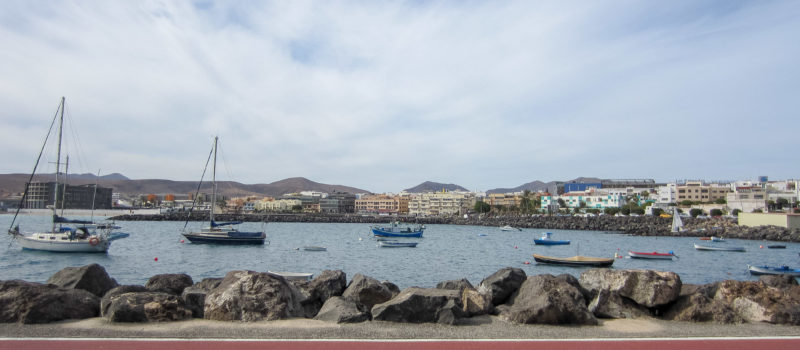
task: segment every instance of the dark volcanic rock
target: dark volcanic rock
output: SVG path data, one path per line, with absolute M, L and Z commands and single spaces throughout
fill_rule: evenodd
M 447 289 L 463 291 L 465 288 L 475 289 L 473 285 L 465 278 L 458 280 L 454 280 L 444 281 L 437 284 L 435 288 L 442 289 Z
M 49 278 L 47 282 L 61 287 L 75 289 L 80 289 L 88 291 L 101 298 L 108 290 L 118 286 L 117 282 L 109 276 L 104 267 L 98 264 L 91 264 L 79 267 L 67 267 L 59 271 Z
M 232 271 L 227 273 L 221 283 L 206 295 L 204 313 L 204 319 L 227 321 L 250 321 L 273 320 L 305 316 L 300 301 L 304 298 L 294 286 L 281 276 L 269 273 L 262 273 L 251 271 Z
M 597 325 L 598 321 L 592 313 L 587 309 L 583 296 L 579 290 L 565 281 L 548 274 L 529 277 L 509 300 L 505 308 L 501 308 L 500 318 L 513 322 L 527 324 L 555 324 Z
M 99 313 L 99 297 L 85 290 L 79 289 L 69 289 L 50 284 L 42 284 L 16 280 L 0 281 L 0 322 L 4 323 L 17 322 L 27 324 L 34 324 L 47 323 L 69 319 L 82 319 L 96 317 Z
M 101 298 L 100 303 L 100 314 L 102 315 L 106 314 L 111 303 L 111 298 L 122 294 L 129 293 L 140 293 L 149 291 L 144 286 L 136 285 L 121 285 L 110 290 Z
M 518 268 L 506 267 L 489 276 L 482 281 L 477 289 L 482 294 L 490 294 L 493 305 L 499 305 L 504 303 L 525 281 L 527 276 L 523 270 Z
M 635 318 L 651 316 L 648 309 L 637 304 L 631 300 L 621 296 L 617 293 L 606 290 L 600 290 L 587 308 L 597 317 L 604 318 Z
M 316 320 L 340 323 L 358 323 L 368 321 L 370 320 L 370 314 L 359 310 L 356 303 L 338 296 L 334 296 L 326 300 L 324 304 L 314 318 Z
M 193 285 L 194 283 L 191 277 L 187 274 L 160 274 L 151 277 L 144 286 L 150 291 L 167 293 L 180 296 L 185 288 Z
M 383 284 L 375 279 L 361 274 L 356 274 L 351 281 L 349 285 L 343 293 L 341 297 L 354 302 L 364 311 L 371 310 L 374 305 L 388 301 L 393 297 L 393 293 Z
M 730 305 L 733 310 L 747 322 L 757 322 L 761 321 L 776 324 L 800 325 L 800 286 L 794 286 L 783 288 L 770 287 L 763 282 L 725 280 L 721 282 L 715 294 L 714 299 Z
M 448 324 L 454 324 L 456 320 L 466 316 L 461 309 L 460 292 L 456 290 L 412 287 L 404 290 L 394 298 L 384 303 L 375 305 L 371 311 L 374 320 L 411 323 L 440 322 Z
M 175 295 L 161 292 L 147 292 L 135 293 L 120 294 L 110 297 L 110 303 L 104 311 L 103 317 L 112 322 L 151 322 L 184 320 L 192 317 L 192 312 L 185 305 L 182 299 Z
M 328 299 L 334 296 L 341 296 L 347 286 L 346 275 L 342 270 L 324 270 L 308 283 L 296 285 L 305 298 L 301 301 L 306 317 L 312 318 L 317 314 Z
M 183 289 L 181 296 L 187 308 L 190 309 L 194 318 L 203 318 L 204 312 L 205 299 L 208 292 L 217 287 L 221 282 L 223 278 L 206 278 L 201 281 Z
M 581 273 L 580 283 L 585 289 L 590 291 L 594 294 L 601 290 L 608 290 L 630 299 L 638 304 L 649 308 L 667 304 L 676 300 L 680 293 L 682 284 L 679 276 L 673 272 L 662 272 L 650 270 L 625 270 L 603 269 L 591 269 Z

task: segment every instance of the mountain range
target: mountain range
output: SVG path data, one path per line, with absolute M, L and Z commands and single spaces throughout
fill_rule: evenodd
M 98 177 L 88 174 L 69 174 L 69 183 L 73 185 L 92 185 L 96 183 L 103 187 L 111 187 L 115 192 L 127 195 L 156 194 L 160 195 L 171 194 L 188 194 L 197 191 L 198 181 L 178 181 L 158 179 L 146 179 L 132 180 L 121 174 L 115 173 Z M 333 185 L 318 183 L 302 177 L 293 177 L 267 184 L 245 184 L 229 181 L 217 181 L 219 193 L 228 196 L 245 196 L 249 195 L 278 197 L 284 194 L 305 191 L 316 191 L 328 193 L 336 192 L 363 193 L 371 193 L 371 191 L 343 185 Z M 30 179 L 30 174 L 0 174 L 0 198 L 23 192 L 25 183 Z M 555 192 L 556 181 L 546 182 L 534 181 L 512 188 L 499 188 L 486 191 L 488 193 L 506 193 L 521 192 L 527 190 L 534 192 L 544 191 Z M 449 184 L 427 181 L 404 191 L 411 193 L 450 191 L 469 191 L 465 188 L 455 184 Z M 34 181 L 53 181 L 54 174 L 35 175 Z M 580 177 L 566 182 L 599 182 L 601 179 Z M 206 181 L 202 185 L 199 191 L 207 193 L 212 192 L 211 183 Z

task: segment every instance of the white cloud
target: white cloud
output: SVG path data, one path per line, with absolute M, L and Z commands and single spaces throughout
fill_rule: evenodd
M 547 2 L 432 3 L 256 2 L 77 2 L 3 2 L 0 6 L 0 43 L 11 50 L 0 51 L 0 146 L 9 151 L 0 172 L 27 172 L 60 96 L 67 96 L 68 109 L 80 130 L 90 166 L 139 178 L 195 179 L 213 136 L 219 134 L 236 181 L 265 183 L 296 176 L 379 191 L 398 191 L 429 179 L 457 183 L 474 190 L 514 186 L 534 180 L 570 179 L 579 176 L 646 177 L 664 180 L 688 177 L 729 178 L 749 177 L 755 165 L 774 178 L 796 177 L 797 167 L 789 162 L 797 145 L 798 69 L 799 48 L 794 44 L 800 6 L 791 2 L 750 3 L 702 2 L 657 3 L 632 1 L 608 4 Z

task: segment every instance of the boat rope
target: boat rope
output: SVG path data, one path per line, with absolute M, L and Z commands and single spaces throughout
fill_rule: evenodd
M 49 129 L 46 135 L 45 140 L 35 163 L 33 170 L 28 180 L 25 185 L 25 189 L 22 197 L 20 201 L 9 228 L 9 233 L 10 235 L 13 227 L 14 227 L 15 221 L 27 197 L 29 186 L 35 174 L 48 141 L 49 137 L 58 118 L 59 113 L 64 106 L 64 100 L 62 97 L 62 101 L 56 111 L 52 121 Z
M 187 218 L 182 231 L 186 232 L 185 231 L 189 221 L 191 217 L 192 212 L 195 207 L 201 186 L 210 161 L 212 155 L 214 151 L 214 147 L 213 146 L 210 152 L 199 182 L 193 199 L 192 206 L 187 214 Z M 213 211 L 213 202 L 211 211 Z

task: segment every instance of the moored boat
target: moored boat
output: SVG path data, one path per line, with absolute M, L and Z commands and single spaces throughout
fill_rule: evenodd
M 697 250 L 710 251 L 728 251 L 741 252 L 745 252 L 745 248 L 744 247 L 736 246 L 706 246 L 702 245 L 694 244 L 694 248 Z
M 765 266 L 767 265 L 758 266 L 748 265 L 748 269 L 751 275 L 788 275 L 798 277 L 800 277 L 800 269 L 795 269 L 785 265 L 779 267 Z
M 327 249 L 326 247 L 318 246 L 305 246 L 304 245 L 303 250 L 308 251 L 327 251 Z
M 216 205 L 217 185 L 216 180 L 216 168 L 218 137 L 215 136 L 212 151 L 209 155 L 209 157 L 213 156 L 212 180 L 213 186 L 209 226 L 197 232 L 183 232 L 182 235 L 193 243 L 225 244 L 228 245 L 248 245 L 252 244 L 261 245 L 265 243 L 266 237 L 265 233 L 261 231 L 250 232 L 238 230 L 237 225 L 241 224 L 241 221 L 223 222 L 216 222 L 214 219 L 214 208 Z M 184 229 L 190 218 L 195 202 L 190 209 Z M 200 186 L 199 184 L 194 198 L 198 198 Z M 201 176 L 200 185 L 203 180 Z
M 416 247 L 418 243 L 419 242 L 409 242 L 387 241 L 380 241 L 379 244 L 380 247 L 389 248 L 410 247 Z
M 677 256 L 671 251 L 666 253 L 652 252 L 639 252 L 629 251 L 628 254 L 631 258 L 646 259 L 655 259 L 672 260 L 672 258 Z
M 417 238 L 422 237 L 424 227 L 418 224 L 414 225 L 402 225 L 398 222 L 394 221 L 388 226 L 384 226 L 376 225 L 370 226 L 374 236 L 381 237 L 400 237 Z
M 608 267 L 612 265 L 615 260 L 612 258 L 604 258 L 580 256 L 575 256 L 567 258 L 563 258 L 544 256 L 536 254 L 533 254 L 534 260 L 538 263 L 572 266 Z
M 542 238 L 536 239 L 534 239 L 534 244 L 537 245 L 566 245 L 570 244 L 570 240 L 555 240 L 551 238 L 552 233 L 550 232 L 544 232 L 541 237 Z
M 82 220 L 70 219 L 63 217 L 66 202 L 68 201 L 66 180 L 62 180 L 61 166 L 63 125 L 64 121 L 65 99 L 63 96 L 61 102 L 51 124 L 51 128 L 48 133 L 34 167 L 33 171 L 25 185 L 25 189 L 13 218 L 8 232 L 17 243 L 25 250 L 32 250 L 71 253 L 106 253 L 113 240 L 128 237 L 128 233 L 113 233 L 112 231 L 121 228 L 112 223 L 96 223 L 90 220 Z M 46 145 L 56 121 L 58 121 L 58 137 L 55 182 L 52 186 L 53 201 L 51 206 L 52 212 L 51 228 L 45 230 L 21 233 L 19 224 L 15 225 L 18 216 L 26 200 L 35 190 L 31 189 L 34 177 Z M 69 156 L 66 156 L 66 166 L 68 169 Z M 61 216 L 57 211 L 60 205 Z M 94 199 L 92 199 L 92 206 L 94 209 Z
M 786 245 L 768 245 L 767 248 L 770 249 L 785 249 L 786 247 Z
M 505 225 L 500 228 L 501 231 L 523 231 L 519 228 L 516 228 L 509 225 Z

